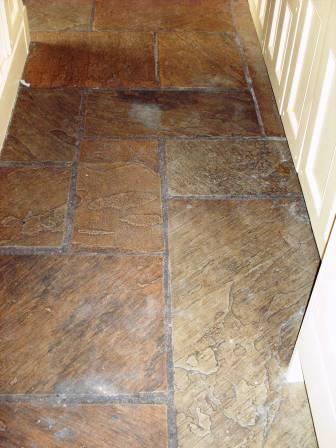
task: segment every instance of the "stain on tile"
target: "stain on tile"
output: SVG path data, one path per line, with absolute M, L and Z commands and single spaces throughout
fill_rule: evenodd
M 155 31 L 164 30 L 185 30 L 218 32 L 233 32 L 233 27 L 229 0 L 171 0 L 168 2 L 164 0 L 96 0 L 96 11 L 94 24 L 94 28 L 98 30 L 114 29 L 117 30 L 123 29 Z
M 300 193 L 300 188 L 287 143 L 279 141 L 206 141 L 196 140 L 190 141 L 168 140 L 166 144 L 169 193 L 173 195 L 195 195 L 224 194 L 241 195 L 295 193 Z
M 233 12 L 235 19 L 237 31 L 241 39 L 248 65 L 250 74 L 264 125 L 266 135 L 285 136 L 284 131 L 269 78 L 259 42 L 252 19 L 249 9 L 248 3 L 244 0 L 232 0 Z
M 224 33 L 219 33 L 172 32 L 168 33 L 159 33 L 160 77 L 162 86 L 167 87 L 211 87 L 234 88 L 242 89 L 247 88 L 245 80 L 241 58 L 234 37 Z
M 11 123 L 4 146 L 1 152 L 0 159 L 8 161 L 73 161 L 80 123 L 79 114 L 80 110 L 81 96 L 80 92 L 71 89 L 67 90 L 57 90 L 21 89 L 15 107 Z
M 86 447 L 95 448 L 123 448 L 127 446 L 134 448 L 155 448 L 159 446 L 163 448 L 167 446 L 166 409 L 162 405 L 63 405 L 56 406 L 35 404 L 15 403 L 8 404 L 0 403 L 0 445 L 6 447 L 23 447 L 42 448 L 46 447 L 61 448 L 82 448 Z
M 54 393 L 68 395 L 77 394 L 106 396 L 129 393 L 166 391 L 166 371 L 164 339 L 164 303 L 162 295 L 162 260 L 158 257 L 118 257 L 82 255 L 78 256 L 25 256 L 0 258 L 0 271 L 2 275 L 2 325 L 0 331 L 0 393 L 31 394 Z
M 192 446 L 221 448 L 227 446 L 262 447 L 274 421 L 281 421 L 283 410 L 281 404 L 285 394 L 284 375 L 287 367 L 318 266 L 319 260 L 306 211 L 301 202 L 277 201 L 195 201 L 187 202 L 179 200 L 170 203 L 170 251 L 172 271 L 173 315 L 173 337 L 175 372 L 175 394 L 179 444 L 180 448 Z M 307 402 L 303 405 L 301 400 L 298 411 L 304 410 L 305 419 L 301 418 L 301 426 L 281 427 L 290 446 L 301 446 L 300 440 L 310 441 L 305 446 L 314 446 L 314 435 Z
M 33 0 L 25 0 L 24 3 L 27 7 L 30 31 L 81 31 L 88 30 L 90 21 L 93 3 L 93 0 L 79 0 L 57 1 Z
M 34 33 L 33 42 L 24 73 L 24 79 L 34 87 L 61 87 L 65 86 L 82 87 L 142 87 L 155 87 L 155 75 L 153 49 L 153 37 L 151 33 L 124 32 L 90 33 Z
M 0 211 L 0 246 L 61 246 L 63 239 L 64 228 L 70 177 L 70 168 L 25 168 L 0 168 L 0 194 L 1 198 Z
M 260 131 L 252 98 L 248 92 L 222 93 L 214 92 L 214 93 L 194 91 L 152 91 L 139 91 L 99 92 L 90 94 L 88 99 L 85 132 L 86 136 L 104 136 L 108 137 L 121 136 L 210 136 L 233 135 L 258 135 Z

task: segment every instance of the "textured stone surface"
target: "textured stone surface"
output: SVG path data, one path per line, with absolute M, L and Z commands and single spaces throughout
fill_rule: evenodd
M 126 91 L 122 92 L 101 92 L 89 94 L 87 109 L 85 132 L 87 136 L 187 136 L 253 135 L 258 135 L 260 131 L 252 98 L 248 92 L 230 93 L 183 91 Z
M 247 88 L 244 75 L 241 58 L 233 36 L 223 33 L 219 34 L 207 33 L 183 32 L 167 32 L 159 34 L 160 76 L 162 86 L 167 87 L 175 86 L 182 87 L 211 87 L 238 88 L 242 89 Z
M 73 161 L 80 121 L 79 116 L 81 99 L 80 92 L 71 89 L 65 90 L 54 90 L 22 89 L 19 93 L 5 143 L 0 156 L 0 160 L 25 161 Z
M 3 447 L 66 448 L 104 448 L 117 447 L 150 448 L 165 447 L 167 443 L 166 414 L 165 406 L 139 405 L 83 405 L 59 406 L 24 404 L 0 404 L 0 443 Z
M 229 447 L 233 446 L 262 447 L 268 440 L 271 423 L 278 420 L 278 431 L 282 431 L 285 442 L 278 446 L 316 446 L 307 401 L 291 404 L 306 416 L 298 425 L 281 415 L 286 405 L 280 402 L 285 399 L 284 373 L 288 364 L 319 261 L 305 209 L 297 202 L 273 201 L 172 201 L 170 207 L 170 249 L 172 273 L 173 311 L 173 342 L 175 369 L 175 386 L 179 447 Z
M 173 195 L 189 195 L 229 194 L 234 195 L 300 193 L 300 188 L 287 143 L 276 141 L 207 141 L 195 140 L 191 141 L 169 140 L 166 144 L 168 172 L 169 193 Z
M 185 30 L 231 32 L 233 29 L 229 0 L 168 0 L 133 0 L 96 0 L 96 12 L 94 24 L 94 29 L 125 29 L 154 31 L 163 30 Z
M 23 167 L 21 168 L 0 168 L 0 194 L 1 198 L 0 213 L 0 245 L 4 246 L 60 246 L 63 241 L 64 225 L 70 177 L 70 168 L 35 168 Z
M 153 37 L 151 33 L 110 32 L 104 33 L 75 33 L 34 33 L 34 40 L 24 73 L 24 79 L 33 86 L 42 87 L 74 86 L 79 87 L 155 87 L 155 78 L 153 48 Z
M 162 262 L 160 257 L 113 257 L 112 256 L 39 256 L 1 257 L 2 289 L 0 343 L 0 393 L 21 393 L 38 394 L 49 393 L 104 396 L 139 392 L 164 391 L 166 387 L 163 317 L 164 309 L 162 290 Z

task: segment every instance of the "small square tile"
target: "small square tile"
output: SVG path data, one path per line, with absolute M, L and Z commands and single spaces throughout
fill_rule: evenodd
M 86 405 L 55 405 L 20 403 L 0 403 L 0 420 L 1 424 L 0 443 L 2 447 L 71 448 L 123 448 L 127 447 L 138 448 L 167 448 L 167 440 L 166 407 L 159 405 L 96 405 L 92 404 Z
M 23 0 L 28 10 L 29 26 L 31 31 L 81 31 L 89 29 L 93 5 L 93 0 L 60 0 L 56 1 L 34 0 Z
M 153 143 L 144 142 L 131 145 L 115 142 L 97 142 L 85 142 L 86 150 L 84 154 L 84 159 L 97 152 L 100 144 L 106 160 L 109 150 L 111 155 L 110 161 L 97 163 L 87 162 L 80 163 L 77 187 L 77 201 L 73 241 L 74 246 L 80 248 L 107 248 L 124 251 L 159 251 L 163 249 L 160 186 L 157 145 Z
M 22 168 L 0 168 L 0 194 L 1 198 L 0 211 L 0 245 L 5 246 L 62 246 L 64 230 L 70 179 L 70 168 L 32 168 L 24 167 Z
M 215 87 L 245 89 L 247 86 L 245 80 L 242 62 L 238 48 L 232 35 L 221 33 L 170 32 L 172 33 L 159 33 L 160 77 L 162 86 L 167 87 Z
M 2 325 L 0 331 L 0 393 L 29 394 L 96 395 L 105 396 L 146 392 L 164 392 L 166 388 L 166 361 L 164 339 L 164 303 L 162 291 L 162 261 L 160 257 L 117 257 L 88 255 L 89 256 L 38 256 L 0 257 L 0 266 L 2 277 Z
M 81 93 L 75 90 L 52 90 L 22 89 L 19 94 L 3 149 L 0 155 L 0 160 L 13 161 L 70 161 L 74 158 L 80 123 L 80 114 Z
M 195 140 L 190 141 L 174 140 L 169 140 L 166 144 L 168 171 L 169 194 L 174 195 L 245 195 L 301 193 L 300 187 L 287 143 L 279 141 L 250 141 L 246 140 L 234 141 L 213 141 Z
M 118 30 L 122 29 L 155 31 L 164 30 L 182 30 L 233 32 L 234 30 L 230 7 L 230 0 L 169 0 L 169 2 L 164 0 L 96 0 L 96 10 L 94 24 L 94 29 L 101 30 L 111 29 Z
M 234 92 L 214 93 L 194 91 L 145 91 L 100 92 L 90 94 L 88 98 L 85 132 L 86 136 L 124 137 L 133 136 L 211 136 L 234 135 L 260 135 L 260 130 L 252 98 L 248 92 Z
M 153 43 L 153 37 L 151 33 L 112 32 L 102 33 L 75 33 L 35 33 L 34 40 L 24 73 L 24 79 L 34 87 L 97 87 L 136 87 L 143 88 L 156 86 L 155 77 Z

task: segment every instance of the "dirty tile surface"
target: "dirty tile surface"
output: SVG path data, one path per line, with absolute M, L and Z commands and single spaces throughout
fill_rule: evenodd
M 266 201 L 173 201 L 170 205 L 170 246 L 173 304 L 173 342 L 175 373 L 175 393 L 179 446 L 221 447 L 238 446 L 261 447 L 267 439 L 272 420 L 287 419 L 281 414 L 286 405 L 281 403 L 284 387 L 283 380 L 319 261 L 305 209 L 300 202 Z M 307 418 L 302 426 L 279 425 L 286 442 L 283 446 L 313 446 L 314 436 L 311 420 Z M 309 414 L 307 401 L 304 401 L 305 415 Z M 303 406 L 300 400 L 298 411 Z
M 94 87 L 156 87 L 153 52 L 153 37 L 151 33 L 110 32 L 106 33 L 75 33 L 34 33 L 34 39 L 24 73 L 24 79 L 34 87 L 61 87 L 65 86 Z
M 96 0 L 96 11 L 94 23 L 94 29 L 98 30 L 115 29 L 148 30 L 148 31 L 171 30 L 182 30 L 232 32 L 234 28 L 232 23 L 229 0 L 171 0 L 168 2 L 164 0 Z
M 279 141 L 207 141 L 195 140 L 191 141 L 169 140 L 166 144 L 169 193 L 173 195 L 243 195 L 300 193 L 300 188 L 287 143 Z
M 252 98 L 248 92 L 230 93 L 183 91 L 125 91 L 109 93 L 92 93 L 88 99 L 85 132 L 86 136 L 106 136 L 110 137 L 119 136 L 202 136 L 239 135 L 259 135 L 260 131 Z
M 79 117 L 81 100 L 81 93 L 73 89 L 56 91 L 52 90 L 22 89 L 19 94 L 5 143 L 0 155 L 0 160 L 23 161 L 73 161 L 80 123 Z
M 10 403 L 12 404 L 0 404 L 0 444 L 5 447 L 26 447 L 81 448 L 85 447 L 96 448 L 110 448 L 112 443 L 113 447 L 156 448 L 159 440 L 165 447 L 167 438 L 166 421 L 166 412 L 164 406 L 142 405 L 83 405 L 57 406 Z
M 93 5 L 93 0 L 60 0 L 56 1 L 54 0 L 46 2 L 45 0 L 24 0 L 24 4 L 27 6 L 30 31 L 70 31 L 68 30 L 79 31 L 88 30 L 90 26 L 91 17 Z
M 241 58 L 237 45 L 232 35 L 221 33 L 169 32 L 164 33 L 159 33 L 159 45 L 161 85 L 165 87 L 209 87 L 238 88 L 242 89 L 247 88 L 245 80 Z
M 62 246 L 65 226 L 65 217 L 70 179 L 70 170 L 66 168 L 59 168 L 55 167 L 43 168 L 22 167 L 20 168 L 0 168 L 0 194 L 1 198 L 0 213 L 0 246 Z
M 163 318 L 164 310 L 162 287 L 162 260 L 158 257 L 125 257 L 115 258 L 107 256 L 22 256 L 22 257 L 0 257 L 0 267 L 3 277 L 1 312 L 2 325 L 0 331 L 0 388 L 2 393 L 31 394 L 97 395 L 106 396 L 131 393 L 165 391 L 166 385 Z

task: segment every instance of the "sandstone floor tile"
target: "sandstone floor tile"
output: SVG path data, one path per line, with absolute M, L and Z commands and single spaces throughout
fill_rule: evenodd
M 79 117 L 81 98 L 80 92 L 73 90 L 56 90 L 22 89 L 19 94 L 5 143 L 0 155 L 0 160 L 23 161 L 73 161 L 80 123 Z
M 164 341 L 164 304 L 162 292 L 162 260 L 158 257 L 118 257 L 82 255 L 78 256 L 25 256 L 0 258 L 0 269 L 2 276 L 2 300 L 1 305 L 2 325 L 0 331 L 0 393 L 33 394 L 57 393 L 67 395 L 78 394 L 103 396 L 130 393 L 164 391 L 166 387 Z
M 105 136 L 109 137 L 120 136 L 124 137 L 133 136 L 206 136 L 237 135 L 258 135 L 260 131 L 252 99 L 248 92 L 232 93 L 214 93 L 194 91 L 134 91 L 104 92 L 92 93 L 88 99 L 85 132 L 86 136 Z
M 269 135 L 284 136 L 284 131 L 276 103 L 266 67 L 250 12 L 248 4 L 245 0 L 232 0 L 233 12 L 238 33 L 242 42 L 250 74 L 263 121 L 266 134 Z
M 153 50 L 153 37 L 151 33 L 124 32 L 90 33 L 34 33 L 34 40 L 24 73 L 24 79 L 33 86 L 40 87 L 58 87 L 63 86 L 86 87 L 152 87 L 156 86 Z
M 59 0 L 55 1 L 35 0 L 25 0 L 24 2 L 27 7 L 30 31 L 69 31 L 67 30 L 79 31 L 88 30 L 93 6 L 93 0 Z
M 287 432 L 292 446 L 313 447 L 314 435 L 307 402 L 299 427 L 285 419 L 281 403 L 285 396 L 284 374 L 289 361 L 318 265 L 319 259 L 306 211 L 301 202 L 277 201 L 179 201 L 170 203 L 170 251 L 172 271 L 173 315 L 173 340 L 175 371 L 175 391 L 179 444 L 181 448 L 193 446 L 219 448 L 237 446 L 260 448 L 263 444 L 273 421 L 277 421 L 283 432 Z
M 183 30 L 233 32 L 233 27 L 229 0 L 169 0 L 169 2 L 163 0 L 96 0 L 96 11 L 94 23 L 94 28 L 99 30 L 114 29 L 125 29 L 154 31 L 163 30 Z
M 0 246 L 62 246 L 70 178 L 70 168 L 0 168 L 0 194 L 1 198 L 0 209 Z
M 49 405 L 17 403 L 5 404 L 1 403 L 0 408 L 0 443 L 2 447 L 67 448 L 85 448 L 122 448 L 126 447 L 139 448 L 167 447 L 166 410 L 164 406 L 142 405 L 83 405 L 53 406 Z
M 195 140 L 190 141 L 174 140 L 167 140 L 166 145 L 169 192 L 172 195 L 192 195 L 227 194 L 240 195 L 300 193 L 300 188 L 287 143 L 278 141 L 213 141 Z
M 106 158 L 107 148 L 111 149 L 111 161 L 98 163 L 84 162 L 80 163 L 77 187 L 77 202 L 73 242 L 76 247 L 83 248 L 87 247 L 100 248 L 107 248 L 124 251 L 159 251 L 163 249 L 160 189 L 160 180 L 158 170 L 158 157 L 156 145 L 143 142 L 131 147 L 127 144 L 114 142 L 110 144 L 101 142 L 102 147 Z M 93 151 L 99 147 L 100 141 L 86 144 L 90 145 Z
M 247 88 L 245 80 L 242 62 L 239 51 L 233 36 L 224 33 L 220 33 L 170 32 L 159 33 L 160 75 L 161 85 L 165 87 L 211 87 L 238 88 L 242 89 Z

